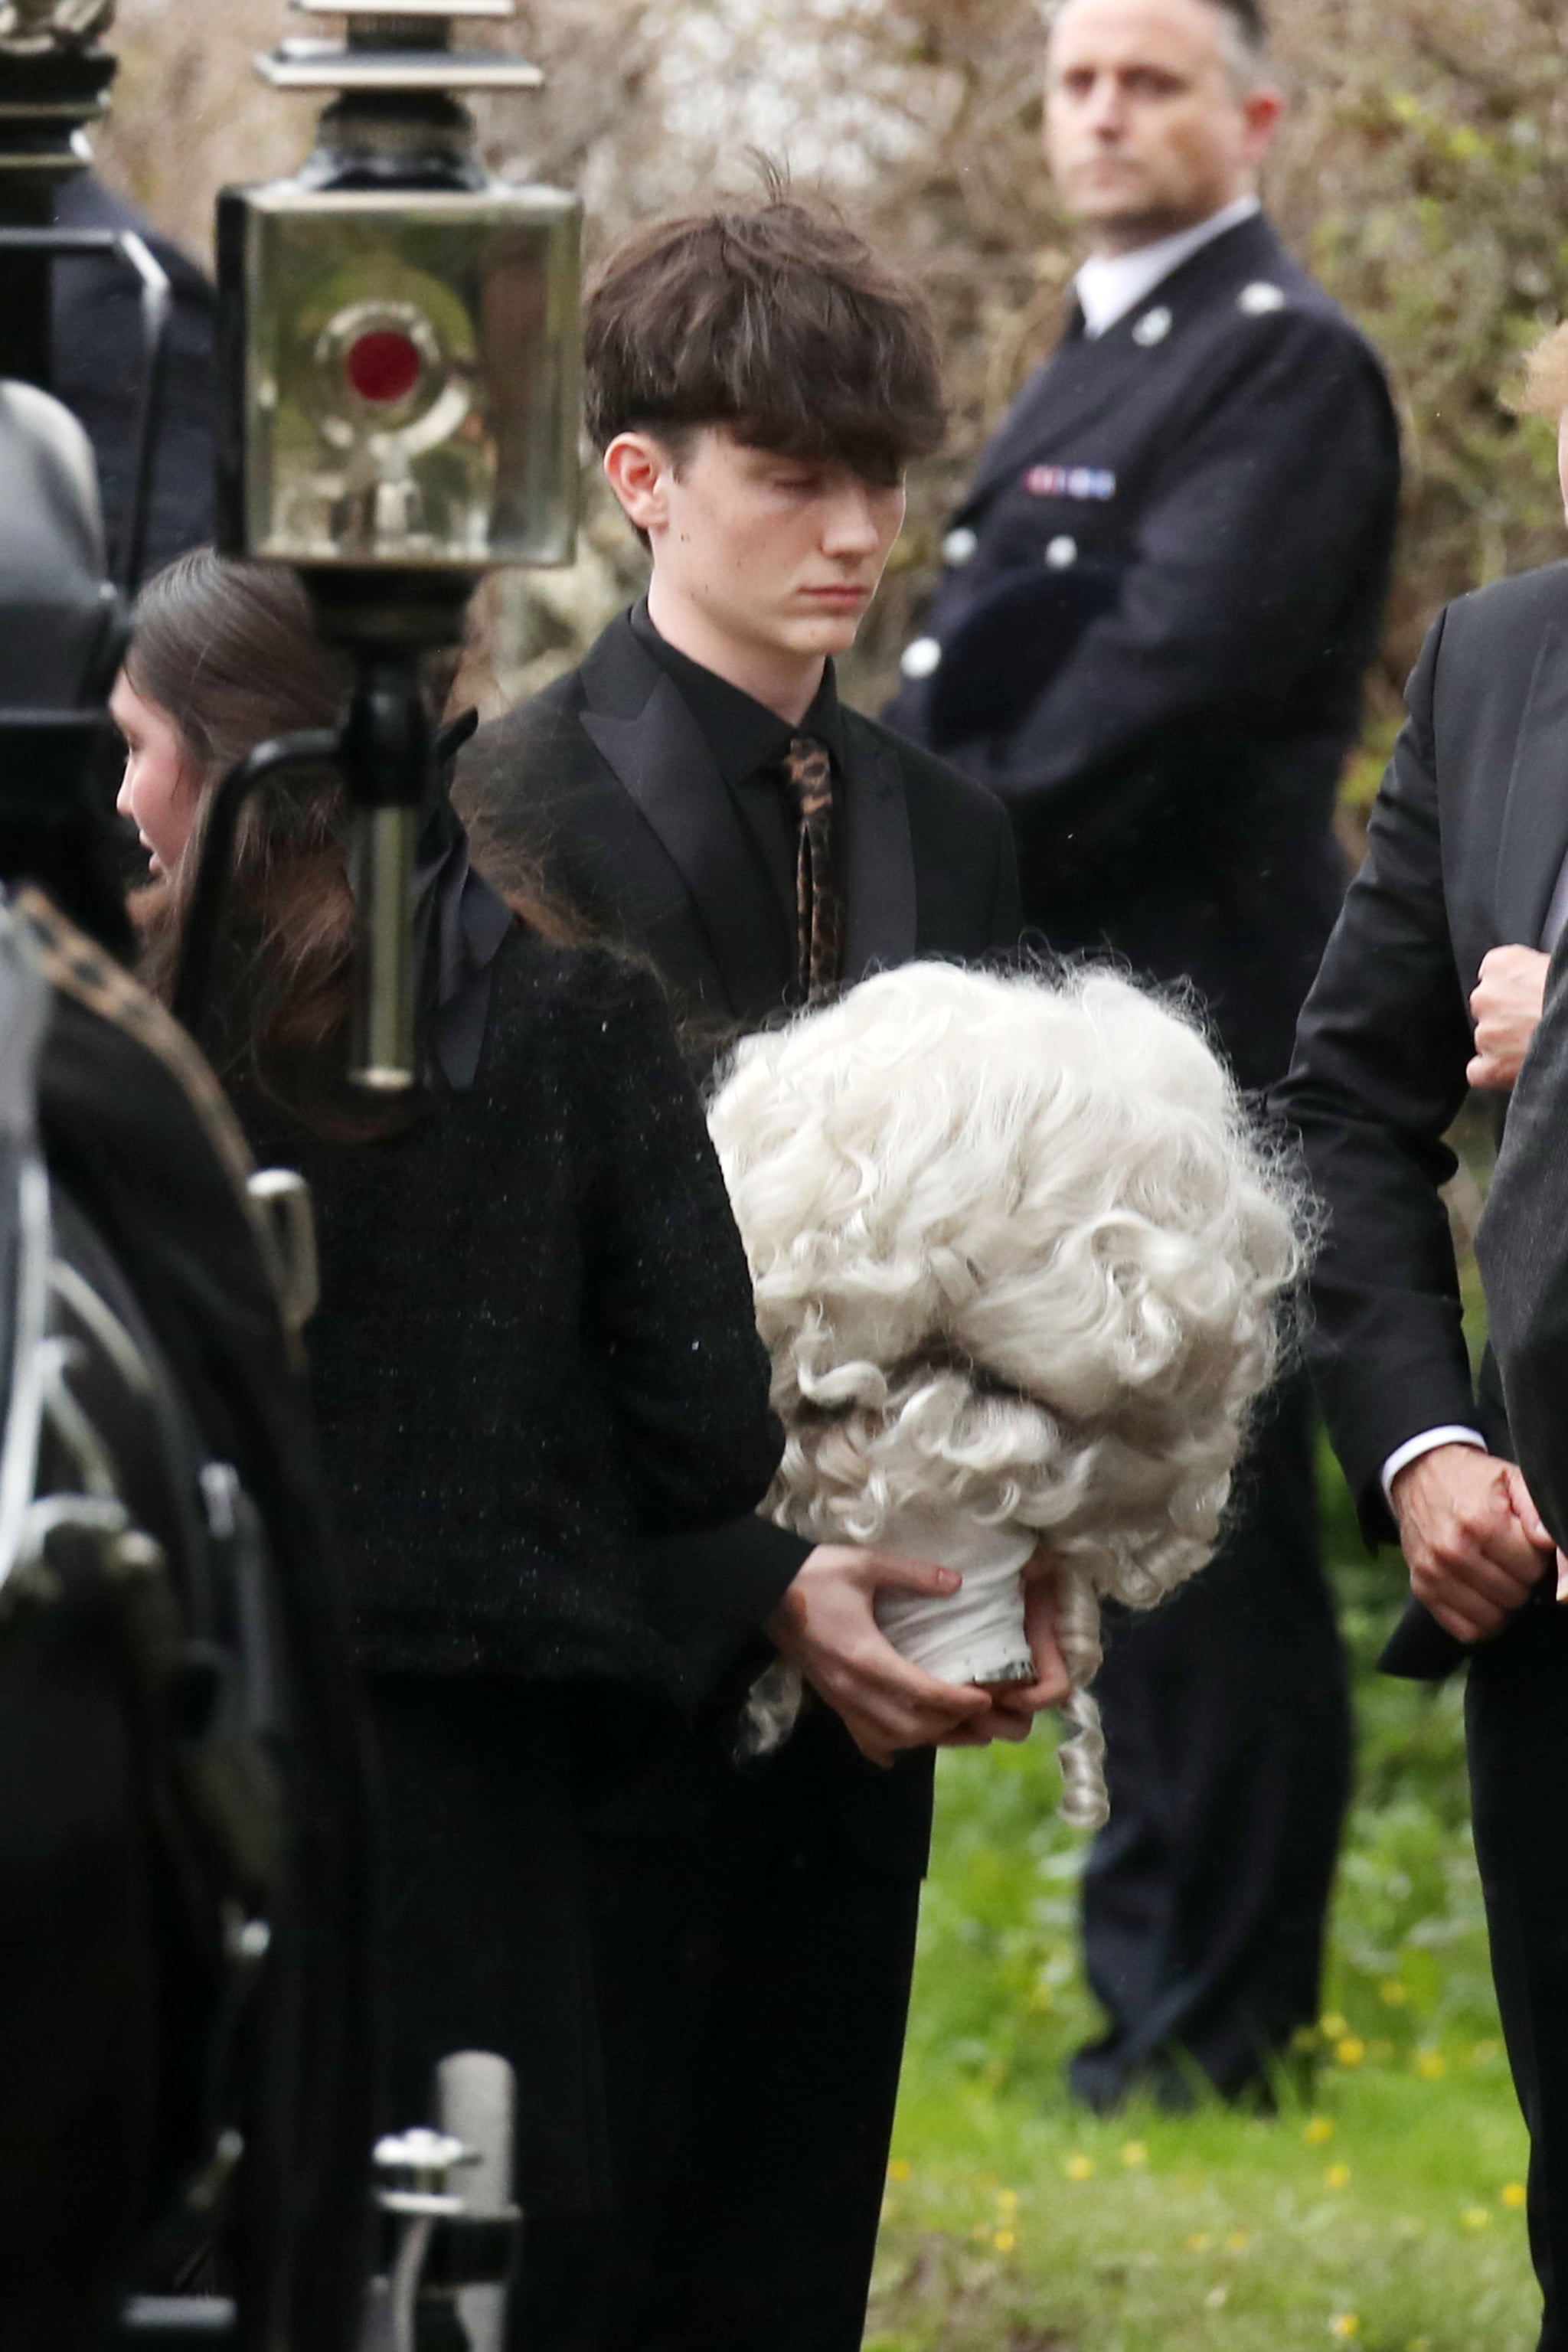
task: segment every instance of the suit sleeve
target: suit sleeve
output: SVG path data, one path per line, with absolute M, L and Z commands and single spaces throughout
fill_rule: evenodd
M 1273 1100 L 1299 1137 L 1326 1223 L 1312 1281 L 1309 1351 L 1327 1423 L 1372 1542 L 1393 1538 L 1394 1526 L 1380 1487 L 1381 1466 L 1397 1445 L 1432 1427 L 1477 1423 L 1450 1226 L 1440 1192 L 1457 1164 L 1443 1139 L 1465 1097 L 1472 1032 L 1452 949 L 1443 885 L 1432 704 L 1446 620 L 1438 620 L 1407 688 L 1408 716 L 1372 814 L 1368 858 L 1352 887 L 1300 1020 L 1292 1068 Z
M 1476 1245 L 1488 1302 L 1490 1342 L 1500 1371 L 1510 1435 L 1530 1491 L 1559 1545 L 1568 1546 L 1568 944 L 1559 944 L 1550 975 L 1543 1015 L 1512 1093 L 1505 1131 Z
M 990 945 L 993 952 L 1010 954 L 1017 949 L 1024 926 L 1016 853 L 1011 823 L 1004 811 L 997 830 L 996 859 L 989 925 Z
M 751 1280 L 715 1153 L 656 982 L 647 972 L 605 957 L 611 981 L 597 1012 L 607 1066 L 599 1178 L 588 1244 L 606 1346 L 612 1402 L 623 1454 L 638 1496 L 645 1600 L 653 1620 L 679 1645 L 694 1696 L 716 1690 L 791 1583 L 812 1547 L 755 1515 L 782 1453 L 782 1433 L 770 1410 L 768 1358 L 756 1332 Z
M 1304 652 L 1331 641 L 1354 568 L 1387 560 L 1371 519 L 1392 514 L 1398 477 L 1397 430 L 1376 364 L 1346 331 L 1307 311 L 1286 311 L 1253 322 L 1226 348 L 1223 372 L 1208 380 L 1189 420 L 1172 420 L 1170 454 L 1142 506 L 1137 541 L 1118 603 L 1089 625 L 984 774 L 1005 797 L 1028 803 L 1034 817 L 1070 789 L 1094 778 L 1096 817 L 1103 827 L 1105 793 L 1136 789 L 1136 755 L 1168 728 L 1199 722 L 1209 710 L 1287 695 L 1300 676 Z
M 605 954 L 601 961 L 608 977 L 590 1009 L 597 1025 L 592 1064 L 600 1076 L 596 1174 L 587 1214 L 584 1250 L 607 1364 L 608 1391 L 623 1461 L 637 1496 L 641 1533 L 656 1537 L 712 1528 L 757 1505 L 766 1490 L 782 1451 L 782 1433 L 769 1408 L 769 1362 L 756 1330 L 751 1280 L 715 1153 L 657 983 L 649 973 Z

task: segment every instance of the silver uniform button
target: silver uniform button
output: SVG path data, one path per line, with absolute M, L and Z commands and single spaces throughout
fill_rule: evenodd
M 942 543 L 942 556 L 949 566 L 962 566 L 969 562 L 976 551 L 979 544 L 977 534 L 972 529 L 961 526 L 948 531 Z
M 1272 282 L 1258 281 L 1247 286 L 1237 298 L 1238 307 L 1245 315 L 1258 317 L 1280 310 L 1286 307 L 1287 298 L 1282 289 Z
M 1077 562 L 1079 555 L 1078 543 L 1071 536 L 1064 535 L 1050 540 L 1045 551 L 1045 561 L 1051 569 L 1064 570 L 1070 568 Z
M 1145 313 L 1135 324 L 1132 330 L 1132 340 L 1142 348 L 1151 349 L 1161 343 L 1170 335 L 1173 323 L 1173 312 L 1165 306 L 1159 306 Z
M 906 678 L 917 682 L 931 677 L 940 667 L 942 656 L 942 647 L 935 638 L 927 636 L 916 639 L 906 647 L 900 660 L 900 671 Z

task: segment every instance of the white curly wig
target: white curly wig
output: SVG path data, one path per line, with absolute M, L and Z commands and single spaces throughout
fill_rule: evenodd
M 710 1121 L 749 1259 L 787 1449 L 763 1509 L 810 1538 L 872 1545 L 912 1512 L 1034 1531 L 1060 1565 L 1060 1611 L 1076 1735 L 1063 1746 L 1064 1814 L 1091 1827 L 1106 1818 L 1102 1738 L 1088 1684 L 1100 1663 L 1099 1598 L 1149 1608 L 1212 1556 L 1251 1411 L 1276 1370 L 1282 1301 L 1302 1268 L 1303 1246 L 1291 1184 L 1256 1135 L 1236 1087 L 1194 1020 L 1103 968 L 1000 978 L 931 961 L 868 979 L 831 1007 L 743 1042 L 720 1076 Z

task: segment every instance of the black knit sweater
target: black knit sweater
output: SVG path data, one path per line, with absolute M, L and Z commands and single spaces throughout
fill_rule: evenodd
M 309 1335 L 314 1389 L 362 1662 L 374 1669 L 504 1672 L 543 1683 L 609 1679 L 684 1701 L 699 1696 L 710 1657 L 700 1634 L 673 1629 L 640 1538 L 711 1528 L 755 1507 L 781 1451 L 746 1267 L 714 1155 L 655 981 L 604 950 L 547 947 L 519 926 L 499 955 L 479 1078 L 392 1140 L 328 1145 L 253 1103 L 241 1105 L 260 1162 L 299 1166 L 315 1192 L 322 1273 L 322 1305 Z

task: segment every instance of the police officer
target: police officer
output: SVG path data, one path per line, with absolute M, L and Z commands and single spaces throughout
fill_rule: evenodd
M 1268 74 L 1268 31 L 1255 0 L 1065 0 L 1051 24 L 1046 146 L 1059 194 L 1090 246 L 1064 339 L 1003 420 L 944 542 L 945 567 L 921 636 L 907 647 L 892 721 L 994 788 L 1015 817 L 1026 917 L 1058 950 L 1115 951 L 1147 976 L 1194 984 L 1245 1086 L 1263 1087 L 1285 1072 L 1297 1014 L 1336 915 L 1344 880 L 1331 819 L 1384 600 L 1398 494 L 1397 430 L 1379 362 L 1353 327 L 1289 256 L 1260 210 L 1255 182 L 1283 104 Z M 1349 1726 L 1344 1671 L 1317 1539 L 1310 1413 L 1304 1389 L 1288 1382 L 1264 1420 L 1220 1559 L 1173 1604 L 1114 1640 L 1099 1687 L 1108 1726 L 1112 1817 L 1086 1874 L 1085 1931 L 1089 1979 L 1109 2016 L 1104 2038 L 1073 2061 L 1073 2086 L 1092 2105 L 1111 2105 L 1134 2081 L 1178 2103 L 1200 2069 L 1225 2096 L 1267 2093 L 1273 2059 L 1317 2012 L 1322 1927 L 1347 1790 Z

